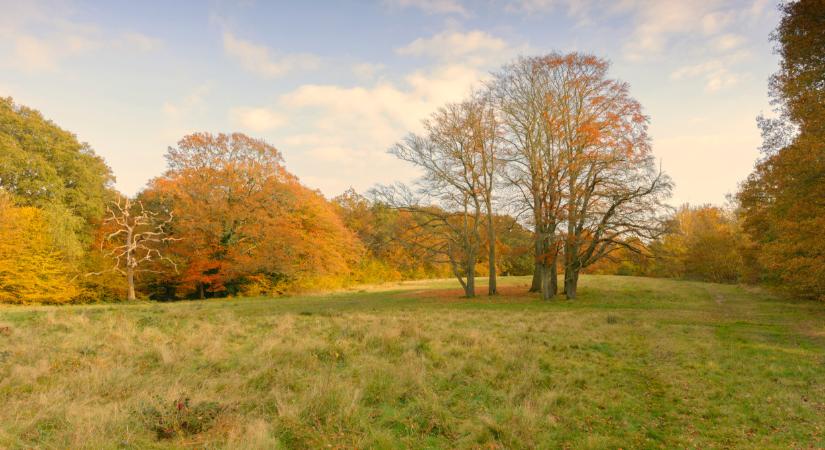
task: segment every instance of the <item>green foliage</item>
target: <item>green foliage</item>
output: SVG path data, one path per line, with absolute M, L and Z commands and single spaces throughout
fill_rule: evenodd
M 79 142 L 76 136 L 47 120 L 36 110 L 14 103 L 11 98 L 0 98 L 0 187 L 10 193 L 17 204 L 24 206 L 35 206 L 46 210 L 55 240 L 67 257 L 79 257 L 83 246 L 91 242 L 92 226 L 103 214 L 105 202 L 111 195 L 110 187 L 113 180 L 110 168 L 94 152 L 87 144 Z
M 15 104 L 11 98 L 0 98 L 0 188 L 7 208 L 2 219 L 2 273 L 0 277 L 0 301 L 61 303 L 69 301 L 98 300 L 107 296 L 95 283 L 85 283 L 80 274 L 94 262 L 87 255 L 107 199 L 112 195 L 111 184 L 113 178 L 109 167 L 84 143 L 79 142 L 75 136 L 47 120 L 36 110 Z

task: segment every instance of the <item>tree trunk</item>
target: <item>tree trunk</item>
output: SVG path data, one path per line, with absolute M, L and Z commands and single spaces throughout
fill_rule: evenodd
M 475 267 L 475 263 L 468 263 L 466 278 L 465 295 L 467 298 L 471 298 L 475 297 L 475 276 L 474 271 Z
M 205 299 L 205 288 L 204 283 L 200 282 L 198 284 L 198 295 L 199 299 Z
M 544 265 L 542 261 L 543 249 L 542 241 L 536 237 L 534 240 L 534 254 L 535 262 L 532 283 L 529 292 L 541 292 L 542 280 L 542 276 Z
M 541 278 L 542 278 L 541 274 L 543 270 L 542 264 L 537 262 L 534 266 L 534 271 L 530 289 L 529 288 L 529 292 L 541 292 Z
M 496 252 L 495 246 L 496 242 L 496 234 L 494 224 L 493 208 L 491 201 L 491 193 L 488 192 L 487 196 L 485 198 L 485 203 L 487 215 L 488 239 L 489 250 L 488 261 L 489 266 L 488 285 L 488 295 L 492 296 L 497 294 Z
M 132 226 L 129 226 L 127 231 L 126 242 L 126 260 L 127 282 L 128 289 L 127 296 L 127 300 L 135 300 L 136 298 L 134 286 L 134 269 L 135 265 L 134 256 L 134 250 L 136 246 L 133 237 L 133 230 Z
M 557 271 L 555 257 L 554 259 L 543 266 L 542 283 L 542 297 L 544 300 L 548 300 L 552 298 L 556 295 L 558 290 L 557 281 Z
M 576 297 L 578 277 L 578 270 L 568 267 L 565 271 L 565 276 L 564 285 L 565 295 L 567 299 L 575 299 Z
M 496 258 L 494 237 L 494 233 L 491 233 L 491 242 L 489 252 L 489 272 L 488 295 L 492 296 L 497 294 L 497 285 L 496 262 L 495 264 Z
M 127 281 L 128 287 L 127 300 L 135 300 L 136 298 L 134 282 L 134 269 L 131 267 L 127 267 Z

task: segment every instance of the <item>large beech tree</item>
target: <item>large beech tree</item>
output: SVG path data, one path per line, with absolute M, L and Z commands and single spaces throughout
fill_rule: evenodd
M 608 78 L 608 62 L 590 55 L 575 53 L 563 55 L 554 53 L 542 57 L 522 58 L 502 69 L 496 76 L 491 86 L 503 125 L 507 166 L 504 172 L 515 201 L 532 213 L 530 219 L 534 232 L 535 273 L 532 290 L 541 290 L 544 298 L 551 298 L 557 291 L 557 267 L 560 261 L 564 269 L 564 293 L 569 298 L 575 298 L 580 271 L 621 248 L 640 252 L 640 244 L 657 236 L 663 229 L 659 215 L 671 187 L 669 179 L 656 169 L 647 134 L 647 119 L 642 113 L 640 104 L 629 95 L 627 84 Z
M 250 275 L 259 274 L 287 279 L 318 277 L 345 274 L 360 249 L 353 234 L 345 228 L 332 206 L 318 193 L 305 188 L 284 167 L 281 153 L 267 142 L 238 133 L 224 134 L 195 133 L 182 138 L 176 147 L 169 148 L 167 155 L 169 169 L 164 176 L 154 180 L 144 196 L 147 200 L 164 203 L 176 217 L 171 236 L 184 238 L 169 245 L 182 264 L 180 282 L 202 296 L 212 293 L 226 293 L 231 285 L 241 283 Z
M 490 85 L 491 94 L 495 101 L 501 126 L 502 158 L 506 163 L 502 172 L 506 183 L 504 187 L 520 218 L 525 211 L 530 213 L 527 222 L 533 229 L 534 276 L 530 291 L 543 293 L 544 298 L 550 298 L 557 293 L 557 260 L 559 253 L 557 230 L 560 218 L 560 206 L 561 198 L 559 185 L 560 167 L 558 146 L 553 143 L 554 135 L 550 132 L 547 118 L 549 94 L 553 87 L 550 83 L 553 70 L 551 58 L 532 57 L 521 58 L 503 67 L 495 76 Z
M 620 248 L 641 252 L 638 243 L 658 237 L 664 230 L 661 212 L 665 206 L 663 201 L 670 196 L 671 182 L 656 166 L 647 132 L 648 118 L 643 115 L 640 103 L 631 97 L 627 83 L 608 78 L 608 62 L 588 54 L 572 53 L 567 55 L 551 54 L 544 58 L 549 71 L 549 89 L 546 95 L 547 144 L 556 159 L 561 206 L 564 277 L 564 291 L 567 298 L 575 298 L 580 271 Z

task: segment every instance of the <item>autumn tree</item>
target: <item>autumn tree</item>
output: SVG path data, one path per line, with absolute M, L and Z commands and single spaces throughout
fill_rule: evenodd
M 235 292 L 242 286 L 252 280 L 273 284 L 293 280 L 316 280 L 324 276 L 336 276 L 348 273 L 350 263 L 359 253 L 359 245 L 350 231 L 345 228 L 332 206 L 318 193 L 305 188 L 284 166 L 281 153 L 265 141 L 237 133 L 225 134 L 195 133 L 185 137 L 167 152 L 168 170 L 163 176 L 153 180 L 143 199 L 169 209 L 175 217 L 171 236 L 184 238 L 170 245 L 170 250 L 181 262 L 181 276 L 175 278 L 185 288 L 194 289 L 199 297 Z
M 732 211 L 709 205 L 694 207 L 685 204 L 673 216 L 669 224 L 668 232 L 650 244 L 649 248 L 652 259 L 651 275 L 693 279 L 716 282 L 735 282 L 739 280 L 743 270 L 743 259 L 741 253 L 744 237 L 740 229 L 737 219 Z
M 449 262 L 467 297 L 475 296 L 475 271 L 483 240 L 481 233 L 486 214 L 491 223 L 497 140 L 496 119 L 490 104 L 483 98 L 474 98 L 463 102 L 445 105 L 424 122 L 424 134 L 411 134 L 390 150 L 393 155 L 422 169 L 424 175 L 418 180 L 416 193 L 401 186 L 379 188 L 374 192 L 379 199 L 395 207 L 415 214 L 416 218 L 423 218 L 416 227 L 426 239 L 415 241 L 420 247 L 425 241 L 433 254 L 443 255 Z M 489 295 L 495 294 L 495 227 L 488 225 L 491 285 L 488 291 Z
M 379 201 L 374 201 L 351 188 L 333 199 L 346 226 L 354 232 L 370 256 L 360 261 L 358 269 L 360 279 L 365 282 L 378 282 L 405 279 L 417 279 L 450 276 L 451 272 L 445 268 L 445 264 L 428 257 L 425 251 L 413 245 L 409 245 L 411 235 L 415 234 L 415 219 L 410 212 L 397 209 Z
M 139 272 L 154 271 L 147 267 L 156 262 L 166 261 L 177 272 L 177 266 L 172 260 L 161 253 L 161 247 L 177 239 L 168 236 L 168 229 L 173 219 L 173 214 L 163 214 L 146 209 L 142 202 L 120 197 L 107 207 L 107 216 L 103 222 L 104 228 L 110 230 L 104 240 L 108 248 L 107 256 L 113 260 L 113 265 L 108 271 L 117 272 L 125 276 L 127 284 L 127 300 L 136 300 L 135 285 L 135 275 Z M 86 274 L 87 276 L 100 275 L 100 272 Z
M 663 232 L 661 213 L 665 207 L 663 201 L 670 196 L 671 182 L 656 166 L 647 133 L 647 117 L 643 115 L 641 105 L 629 95 L 627 83 L 607 78 L 608 62 L 590 55 L 573 53 L 568 55 L 552 54 L 544 58 L 549 71 L 549 89 L 546 94 L 546 109 L 544 116 L 548 146 L 556 164 L 561 195 L 561 208 L 564 275 L 564 291 L 567 298 L 576 298 L 579 273 L 585 268 L 619 248 L 640 251 L 634 243 L 653 239 Z
M 825 119 L 825 60 L 822 56 L 825 45 L 825 3 L 813 0 L 781 3 L 782 18 L 778 27 L 772 36 L 781 59 L 780 69 L 770 80 L 769 90 L 776 114 L 773 118 L 760 117 L 758 122 L 763 134 L 762 156 L 754 171 L 742 185 L 738 198 L 741 205 L 745 228 L 755 245 L 757 258 L 763 269 L 762 280 L 780 282 L 799 296 L 825 299 L 825 239 L 821 238 L 825 225 Z
M 46 214 L 40 209 L 30 206 L 15 206 L 6 192 L 0 189 L 0 302 L 21 303 L 64 303 L 72 301 L 83 293 L 70 266 L 65 260 L 65 256 L 55 244 L 52 238 Z
M 524 212 L 530 212 L 526 223 L 533 227 L 534 272 L 530 292 L 542 292 L 545 299 L 554 296 L 557 291 L 557 260 L 559 251 L 557 227 L 560 219 L 561 190 L 559 177 L 561 168 L 558 152 L 558 146 L 553 143 L 554 135 L 550 132 L 547 118 L 549 94 L 552 89 L 553 59 L 545 57 L 521 58 L 505 66 L 495 74 L 494 79 L 490 84 L 491 95 L 495 100 L 502 133 L 502 158 L 506 163 L 502 172 L 506 182 L 504 186 L 517 217 L 521 218 Z

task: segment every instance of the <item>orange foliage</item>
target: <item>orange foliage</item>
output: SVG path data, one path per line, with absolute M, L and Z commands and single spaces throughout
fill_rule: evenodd
M 228 293 L 249 282 L 248 276 L 265 274 L 273 281 L 315 280 L 319 278 L 348 276 L 350 263 L 357 258 L 360 248 L 354 236 L 343 224 L 330 204 L 318 193 L 303 186 L 283 167 L 281 153 L 269 144 L 237 133 L 233 135 L 199 133 L 183 137 L 176 148 L 170 148 L 167 157 L 170 169 L 164 176 L 154 180 L 144 196 L 148 202 L 159 202 L 172 211 L 176 219 L 172 226 L 172 235 L 181 239 L 168 245 L 182 268 L 178 282 L 187 291 L 199 290 L 201 295 Z

